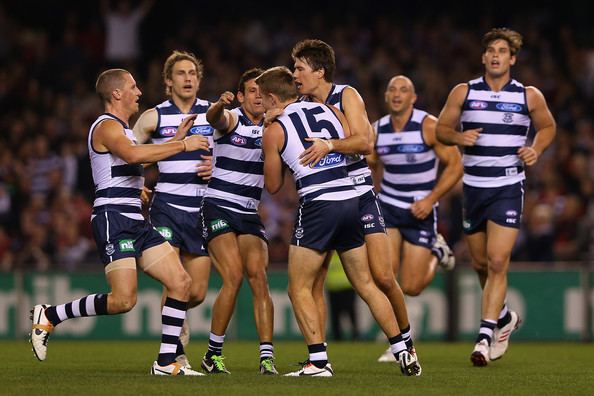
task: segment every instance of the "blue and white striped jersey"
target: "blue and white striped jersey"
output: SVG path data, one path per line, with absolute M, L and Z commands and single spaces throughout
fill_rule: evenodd
M 379 200 L 387 204 L 404 209 L 408 209 L 414 201 L 425 198 L 435 186 L 439 162 L 432 147 L 428 146 L 423 139 L 422 124 L 428 113 L 414 108 L 411 117 L 400 132 L 396 132 L 391 123 L 390 115 L 386 115 L 373 124 L 376 134 L 376 152 L 384 165 L 384 169 Z
M 155 188 L 156 196 L 175 208 L 189 212 L 196 212 L 200 210 L 201 202 L 207 187 L 207 181 L 197 175 L 197 166 L 202 159 L 202 154 L 210 155 L 209 151 L 200 150 L 191 152 L 181 152 L 158 162 L 159 176 L 157 184 Z M 170 99 L 156 106 L 158 117 L 157 126 L 151 137 L 152 143 L 161 144 L 171 139 L 176 134 L 177 128 L 184 118 L 189 114 L 197 114 L 196 120 L 187 135 L 199 134 L 207 137 L 212 148 L 214 130 L 206 120 L 206 113 L 211 103 L 197 98 L 189 113 L 183 113 Z
M 214 154 L 213 173 L 205 194 L 205 200 L 232 211 L 247 214 L 256 214 L 258 208 L 264 184 L 263 170 L 262 139 L 263 124 L 254 125 L 244 112 L 242 107 L 231 110 L 238 115 L 238 124 L 233 130 L 226 133 L 215 130 L 213 156 Z
M 136 145 L 136 140 L 132 130 L 122 121 L 112 114 L 106 113 L 99 116 L 90 128 L 88 138 L 88 148 L 95 188 L 95 198 L 93 206 L 93 217 L 98 213 L 104 211 L 116 211 L 129 218 L 140 220 L 144 220 L 141 211 L 141 204 L 140 195 L 144 184 L 143 169 L 142 164 L 129 164 L 110 152 L 99 152 L 95 150 L 92 144 L 93 133 L 98 124 L 106 120 L 115 120 L 121 124 L 123 134 Z
M 314 201 L 339 201 L 359 196 L 347 172 L 345 155 L 340 153 L 330 153 L 313 166 L 301 165 L 299 156 L 311 143 L 304 140 L 309 137 L 313 138 L 336 139 L 344 138 L 344 131 L 340 122 L 332 110 L 323 104 L 302 101 L 290 104 L 285 109 L 283 114 L 275 121 L 280 123 L 284 130 L 285 136 L 285 145 L 281 151 L 281 157 L 293 173 L 297 189 L 301 202 Z
M 364 156 L 360 155 L 346 155 L 348 173 L 352 180 L 354 185 L 360 196 L 373 189 L 373 182 L 370 169 Z M 350 87 L 347 85 L 341 85 L 333 84 L 331 89 L 324 103 L 332 105 L 344 113 L 344 110 L 342 102 L 343 92 L 345 88 Z M 311 101 L 311 98 L 306 97 L 306 101 Z
M 512 79 L 498 92 L 492 91 L 482 77 L 468 82 L 468 94 L 463 104 L 461 118 L 462 130 L 478 128 L 483 128 L 474 146 L 464 148 L 463 162 L 464 166 L 463 182 L 469 186 L 488 188 L 515 184 L 525 179 L 525 175 L 522 162 L 517 154 L 518 149 L 525 145 L 531 121 L 527 104 L 525 88 L 522 84 Z

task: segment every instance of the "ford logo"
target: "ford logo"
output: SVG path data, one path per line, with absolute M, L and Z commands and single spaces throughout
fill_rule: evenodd
M 370 222 L 374 220 L 374 218 L 373 214 L 366 214 L 362 216 L 361 219 L 364 222 Z
M 336 165 L 338 165 L 344 162 L 345 158 L 343 154 L 337 153 L 329 153 L 324 157 L 317 163 L 314 165 L 310 165 L 311 168 L 321 168 L 328 167 Z
M 257 147 L 261 147 L 262 145 L 262 138 L 259 138 L 255 140 L 254 145 Z
M 397 151 L 400 153 L 419 153 L 424 151 L 424 145 L 418 144 L 406 144 L 404 145 L 400 145 L 396 147 Z
M 522 110 L 522 106 L 518 104 L 510 103 L 496 103 L 496 108 L 502 111 L 511 112 L 519 112 Z
M 193 126 L 190 130 L 190 134 L 208 135 L 212 135 L 213 133 L 213 129 L 211 126 L 207 125 L 202 125 L 198 126 Z
M 469 107 L 472 109 L 485 109 L 488 107 L 488 103 L 483 101 L 472 101 L 469 103 Z
M 177 129 L 176 127 L 164 127 L 160 129 L 160 135 L 164 137 L 168 137 L 176 135 Z
M 243 146 L 247 144 L 247 140 L 246 138 L 239 135 L 233 135 L 235 136 L 231 137 L 231 142 L 236 145 Z

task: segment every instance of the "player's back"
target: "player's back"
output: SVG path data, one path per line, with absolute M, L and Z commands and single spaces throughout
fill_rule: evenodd
M 346 155 L 339 153 L 329 153 L 317 163 L 312 165 L 300 165 L 300 157 L 302 152 L 313 143 L 306 141 L 307 138 L 333 139 L 340 139 L 345 138 L 343 126 L 337 116 L 327 105 L 303 101 L 293 103 L 287 106 L 282 114 L 277 120 L 283 128 L 285 135 L 285 144 L 281 152 L 281 157 L 291 170 L 295 179 L 297 191 L 302 201 L 318 200 L 333 201 L 343 200 L 358 196 L 348 175 L 346 165 Z

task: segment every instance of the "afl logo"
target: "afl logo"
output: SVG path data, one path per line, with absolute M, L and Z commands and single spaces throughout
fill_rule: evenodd
M 241 146 L 243 146 L 247 144 L 247 139 L 239 135 L 233 135 L 235 136 L 231 137 L 231 142 L 236 145 Z
M 386 154 L 390 152 L 390 148 L 387 146 L 379 146 L 381 147 L 377 147 L 376 152 L 380 155 Z
M 174 136 L 176 134 L 177 128 L 173 127 L 163 127 L 165 128 L 161 128 L 160 133 L 161 136 L 166 137 Z
M 370 222 L 374 220 L 374 218 L 373 214 L 366 214 L 362 216 L 361 219 L 364 222 Z
M 502 111 L 509 112 L 519 112 L 522 110 L 522 106 L 518 104 L 510 103 L 498 103 L 496 106 L 497 109 Z
M 469 107 L 472 109 L 485 109 L 488 107 L 488 103 L 483 101 L 472 101 L 469 103 Z

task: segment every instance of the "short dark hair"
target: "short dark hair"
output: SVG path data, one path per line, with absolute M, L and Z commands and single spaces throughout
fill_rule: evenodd
M 240 78 L 238 83 L 237 92 L 240 92 L 245 93 L 245 83 L 250 80 L 255 79 L 259 76 L 265 71 L 259 68 L 253 68 L 244 72 Z
M 199 59 L 192 53 L 184 51 L 174 50 L 170 56 L 166 60 L 163 67 L 162 76 L 164 81 L 172 78 L 172 69 L 176 63 L 183 60 L 187 60 L 193 63 L 196 67 L 197 77 L 199 80 L 203 78 L 203 65 L 200 59 Z M 165 92 L 167 96 L 171 96 L 171 88 L 165 85 Z
M 292 57 L 294 61 L 298 59 L 303 59 L 310 65 L 313 70 L 324 70 L 324 79 L 328 82 L 332 82 L 336 66 L 335 55 L 334 51 L 331 46 L 321 40 L 315 39 L 307 39 L 299 42 L 295 45 L 292 51 Z
M 512 56 L 517 55 L 521 49 L 523 42 L 523 38 L 521 34 L 513 30 L 506 28 L 493 28 L 483 36 L 482 43 L 483 49 L 485 52 L 489 44 L 498 39 L 505 40 L 508 44 L 510 48 L 510 52 Z
M 109 69 L 102 72 L 98 77 L 96 81 L 95 87 L 96 93 L 100 96 L 101 100 L 105 103 L 111 102 L 111 95 L 114 90 L 122 88 L 125 82 L 124 74 L 130 74 L 127 70 L 123 69 L 115 68 L 117 69 Z
M 283 102 L 288 100 L 298 98 L 298 92 L 291 72 L 286 66 L 278 66 L 269 69 L 264 72 L 258 77 L 256 78 L 256 82 L 260 88 L 261 93 L 271 93 L 277 96 Z

